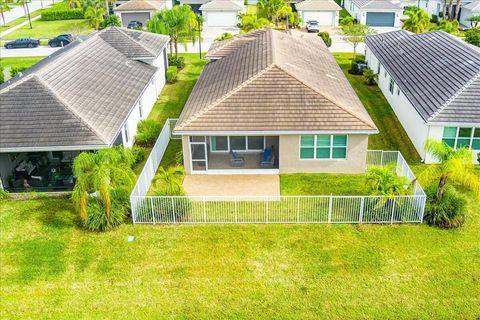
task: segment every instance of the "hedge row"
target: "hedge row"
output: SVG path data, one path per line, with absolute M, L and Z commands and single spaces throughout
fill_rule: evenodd
M 56 10 L 48 9 L 41 13 L 41 20 L 45 21 L 62 20 L 84 19 L 84 14 L 82 10 L 76 8 L 74 9 L 60 10 Z

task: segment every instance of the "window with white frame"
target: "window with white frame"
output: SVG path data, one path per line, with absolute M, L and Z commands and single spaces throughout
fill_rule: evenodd
M 230 150 L 239 151 L 262 151 L 265 147 L 265 140 L 264 136 L 230 136 L 229 139 L 230 146 Z
M 140 99 L 139 102 L 139 111 L 140 119 L 143 119 L 143 106 L 142 99 Z
M 380 62 L 378 62 L 377 71 L 378 76 L 379 75 L 381 71 L 381 66 Z
M 126 122 L 124 125 L 125 142 L 126 143 L 128 143 L 129 139 L 129 136 L 128 125 Z
M 300 138 L 300 159 L 304 160 L 307 159 L 346 159 L 347 155 L 347 150 L 348 140 L 347 135 L 301 135 Z
M 210 137 L 210 150 L 214 152 L 228 152 L 229 150 L 229 145 L 228 136 L 214 136 Z
M 466 147 L 470 148 L 474 150 L 480 150 L 480 128 L 466 127 L 444 127 L 443 133 L 443 137 L 442 141 L 448 145 L 454 148 Z
M 391 78 L 390 77 L 389 90 L 392 95 L 394 91 L 395 84 L 394 80 Z

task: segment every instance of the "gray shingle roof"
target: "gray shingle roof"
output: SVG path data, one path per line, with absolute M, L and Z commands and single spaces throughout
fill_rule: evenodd
M 130 0 L 113 9 L 115 11 L 156 11 L 160 10 L 165 7 L 165 1 L 147 0 Z
M 95 34 L 83 42 L 74 44 L 61 53 L 27 72 L 21 77 L 17 77 L 9 84 L 4 84 L 0 89 L 0 110 L 2 117 L 0 124 L 0 149 L 16 147 L 29 148 L 39 148 L 51 146 L 87 146 L 110 145 L 113 141 L 137 100 L 156 72 L 157 68 L 146 63 L 130 59 L 135 56 L 134 52 L 150 52 L 151 58 L 155 57 L 150 50 L 135 39 L 125 40 L 126 35 L 122 29 L 112 28 Z M 23 132 L 26 125 L 18 125 L 30 117 L 25 114 L 32 115 L 38 114 L 43 117 L 41 121 L 30 120 L 25 122 L 33 136 Z M 166 45 L 168 37 L 153 34 L 161 40 L 158 44 Z M 123 42 L 128 42 L 128 49 L 118 47 Z M 50 113 L 51 121 L 46 119 Z M 134 42 L 138 48 L 134 49 Z M 69 132 L 65 133 L 67 127 Z
M 368 47 L 380 61 L 423 119 L 428 122 L 480 123 L 480 94 L 478 78 L 480 74 L 480 52 L 469 45 L 442 31 L 436 31 L 416 35 L 412 35 L 402 30 L 367 37 L 365 41 Z
M 219 11 L 223 10 L 227 11 L 228 10 L 235 11 L 239 11 L 243 9 L 244 9 L 243 2 L 244 1 L 223 0 L 213 0 L 201 5 L 200 10 L 203 11 Z
M 353 3 L 358 7 L 365 10 L 365 9 L 378 10 L 399 10 L 397 11 L 404 10 L 397 4 L 395 4 L 388 0 L 353 0 Z
M 179 131 L 279 131 L 361 131 L 376 132 L 376 127 L 326 46 L 318 36 L 295 32 L 291 34 L 283 33 L 266 28 L 246 35 L 238 36 L 222 45 L 215 46 L 213 55 L 221 58 L 206 65 L 188 100 L 175 129 Z M 235 50 L 228 50 L 227 46 L 233 46 Z

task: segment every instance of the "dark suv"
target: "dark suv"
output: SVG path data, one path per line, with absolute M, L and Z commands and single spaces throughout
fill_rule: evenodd
M 5 46 L 7 49 L 20 48 L 31 48 L 38 47 L 40 43 L 39 40 L 38 40 L 31 38 L 18 38 L 18 39 L 6 43 Z
M 141 22 L 137 21 L 130 21 L 127 26 L 128 29 L 138 29 L 143 27 L 143 24 Z
M 69 44 L 75 40 L 75 37 L 71 34 L 61 34 L 54 38 L 50 39 L 49 38 L 48 45 L 51 47 L 61 47 L 65 46 Z

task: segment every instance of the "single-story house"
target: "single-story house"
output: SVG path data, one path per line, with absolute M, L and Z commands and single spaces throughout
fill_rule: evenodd
M 205 26 L 210 27 L 236 27 L 238 22 L 238 15 L 245 12 L 246 8 L 243 1 L 224 0 L 214 0 L 203 4 L 200 6 L 200 10 L 204 18 L 204 22 Z
M 265 28 L 213 44 L 205 57 L 212 60 L 204 68 L 174 128 L 174 133 L 182 136 L 184 166 L 188 174 L 272 173 L 319 172 L 352 173 L 365 171 L 368 139 L 369 135 L 378 133 L 377 128 L 328 49 L 319 37 L 295 31 L 287 33 Z
M 73 185 L 71 166 L 73 158 L 81 151 L 94 150 L 117 145 L 132 146 L 139 121 L 146 118 L 150 112 L 165 83 L 165 72 L 167 65 L 166 47 L 169 40 L 168 36 L 114 27 L 94 33 L 85 40 L 78 40 L 48 57 L 16 77 L 0 86 L 0 177 L 5 187 L 17 190 L 29 186 L 39 190 L 65 189 Z
M 401 22 L 400 20 L 403 14 L 403 9 L 399 4 L 395 4 L 388 0 L 344 0 L 344 7 L 353 17 L 357 19 L 358 23 L 368 25 L 372 27 L 401 27 Z
M 428 164 L 436 160 L 424 150 L 424 144 L 427 139 L 442 140 L 454 148 L 466 146 L 472 148 L 476 153 L 480 152 L 480 49 L 472 46 L 443 31 L 436 31 L 419 34 L 412 34 L 402 30 L 367 37 L 365 58 L 370 68 L 378 74 L 378 85 L 399 119 L 421 157 Z
M 326 26 L 337 27 L 339 23 L 339 13 L 342 8 L 333 0 L 328 0 L 324 1 L 320 0 L 306 0 L 295 4 L 295 7 L 299 14 L 302 20 L 302 24 L 305 25 L 307 21 L 314 20 L 318 22 L 320 26 Z
M 151 0 L 130 0 L 112 9 L 114 13 L 119 16 L 122 23 L 122 26 L 126 27 L 130 21 L 137 21 L 141 23 L 144 27 L 147 20 L 151 19 L 156 12 L 163 9 L 172 7 L 172 2 L 169 0 L 165 1 Z
M 472 2 L 467 4 L 464 4 L 461 8 L 460 16 L 459 21 L 462 25 L 469 28 L 472 27 L 471 23 L 467 19 L 473 16 L 480 16 L 480 0 L 476 0 Z
M 432 15 L 437 15 L 437 18 L 443 11 L 443 7 L 446 1 L 442 0 L 404 0 L 400 1 L 400 3 L 401 7 L 405 9 L 403 10 L 405 11 L 407 7 L 414 6 L 418 6 L 423 10 L 428 13 L 429 16 L 432 17 Z M 407 18 L 409 17 L 404 17 Z

